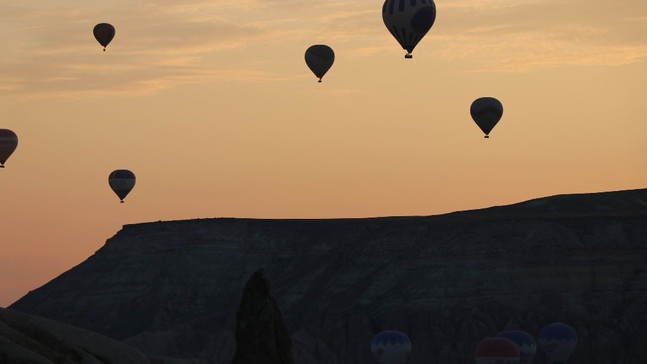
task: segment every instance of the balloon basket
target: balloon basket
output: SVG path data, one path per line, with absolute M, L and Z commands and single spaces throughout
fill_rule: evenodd
M 123 204 L 125 202 L 122 200 L 119 202 Z
M 322 80 L 320 79 L 319 78 L 318 83 L 322 83 Z
M 484 138 L 487 138 L 485 139 L 489 138 L 489 135 L 485 135 Z
M 411 53 L 409 53 L 405 55 L 405 59 L 412 59 L 412 57 L 413 57 Z
M 0 165 L 0 168 L 5 168 L 5 166 L 4 165 Z

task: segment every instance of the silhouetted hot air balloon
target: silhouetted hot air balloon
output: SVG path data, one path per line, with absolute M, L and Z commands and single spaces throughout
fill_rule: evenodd
M 566 359 L 571 355 L 577 343 L 577 335 L 575 330 L 570 326 L 566 324 L 557 322 L 549 324 L 543 327 L 538 337 L 539 344 L 550 360 L 552 364 L 566 363 Z
M 305 61 L 307 65 L 314 74 L 318 77 L 320 83 L 322 78 L 331 67 L 333 65 L 335 57 L 333 50 L 329 46 L 325 45 L 313 45 L 308 48 L 305 53 Z
M 94 36 L 99 43 L 103 46 L 103 50 L 105 51 L 108 45 L 115 36 L 115 28 L 111 24 L 105 23 L 100 23 L 94 26 L 93 32 Z
M 133 172 L 126 170 L 116 170 L 110 173 L 109 178 L 109 184 L 111 188 L 117 195 L 122 203 L 124 199 L 133 188 L 135 186 L 136 178 Z
M 531 335 L 524 331 L 520 330 L 511 330 L 507 331 L 503 331 L 495 336 L 498 337 L 506 338 L 514 342 L 518 346 L 520 353 L 520 364 L 532 364 L 536 350 L 536 343 L 534 339 Z
M 500 101 L 492 97 L 483 97 L 475 100 L 472 104 L 470 109 L 470 113 L 473 119 L 479 127 L 485 134 L 484 138 L 489 138 L 489 134 L 491 131 L 501 118 L 503 113 L 503 107 Z
M 500 337 L 489 337 L 482 340 L 477 346 L 475 352 L 475 358 L 476 364 L 518 364 L 519 362 L 520 354 L 519 349 L 515 343 L 508 339 Z
M 0 129 L 0 168 L 4 168 L 4 164 L 9 157 L 15 150 L 18 143 L 18 139 L 16 134 L 12 131 L 8 129 Z
M 374 336 L 371 342 L 371 349 L 372 355 L 376 363 L 381 364 L 403 364 L 408 360 L 411 350 L 411 343 L 407 335 L 399 331 L 391 330 L 393 331 L 383 331 Z
M 383 5 L 382 12 L 383 20 L 387 28 L 407 53 L 404 58 L 412 58 L 412 51 L 433 25 L 436 17 L 436 7 L 433 0 L 386 0 Z

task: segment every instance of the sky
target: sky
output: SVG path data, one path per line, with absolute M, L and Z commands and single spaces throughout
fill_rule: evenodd
M 644 98 L 647 93 L 647 2 L 643 0 L 436 0 L 436 22 L 409 59 L 381 21 L 382 1 L 246 0 L 128 0 L 62 0 L 0 1 L 0 128 L 11 129 L 18 135 L 19 145 L 0 173 L 0 306 L 4 307 L 88 258 L 125 224 L 153 221 L 216 217 L 311 218 L 429 215 L 514 203 L 545 195 L 647 188 L 647 124 Z M 496 97 L 503 103 L 504 115 L 487 140 L 470 117 L 471 101 L 484 96 Z M 335 51 L 335 63 L 319 84 L 304 62 L 304 51 L 313 44 L 327 44 Z M 108 174 L 115 169 L 129 169 L 137 175 L 137 184 L 123 205 L 108 186 Z M 95 23 L 112 23 L 117 34 L 104 53 L 91 33 Z

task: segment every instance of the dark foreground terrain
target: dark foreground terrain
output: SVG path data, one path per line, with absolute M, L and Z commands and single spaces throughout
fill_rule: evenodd
M 391 329 L 406 332 L 412 340 L 412 354 L 408 363 L 474 363 L 473 350 L 480 339 L 506 329 L 524 329 L 536 337 L 543 325 L 559 320 L 576 328 L 580 340 L 569 362 L 590 364 L 647 363 L 647 189 L 594 194 L 553 196 L 514 205 L 428 217 L 311 220 L 207 219 L 126 225 L 90 258 L 11 305 L 11 309 L 49 318 L 93 331 L 128 344 L 149 355 L 205 359 L 214 364 L 229 363 L 235 351 L 236 314 L 245 282 L 258 268 L 264 268 L 292 339 L 295 364 L 327 363 L 370 364 L 370 340 L 377 331 Z M 539 348 L 535 363 L 547 362 Z
M 127 345 L 92 332 L 55 321 L 22 313 L 7 309 L 0 308 L 0 364 L 208 364 L 203 361 L 148 356 Z

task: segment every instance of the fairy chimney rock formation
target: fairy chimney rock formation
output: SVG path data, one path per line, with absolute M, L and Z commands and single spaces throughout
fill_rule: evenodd
M 280 309 L 272 295 L 269 283 L 263 269 L 257 270 L 246 283 L 239 308 L 237 313 L 236 342 L 236 350 L 231 364 L 292 364 L 292 344 L 290 335 L 284 323 Z

